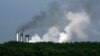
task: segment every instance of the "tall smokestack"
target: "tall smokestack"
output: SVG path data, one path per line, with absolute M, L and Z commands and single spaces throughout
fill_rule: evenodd
M 23 34 L 20 34 L 20 40 L 22 43 L 23 39 Z
M 16 36 L 16 40 L 18 43 L 19 39 L 19 34 L 17 32 Z
M 25 42 L 29 42 L 29 35 L 25 35 Z

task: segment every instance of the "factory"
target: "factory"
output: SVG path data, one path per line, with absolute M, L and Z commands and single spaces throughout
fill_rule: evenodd
M 27 35 L 23 35 L 22 33 L 20 34 L 17 33 L 16 36 L 16 41 L 19 42 L 29 42 L 29 37 L 31 36 Z

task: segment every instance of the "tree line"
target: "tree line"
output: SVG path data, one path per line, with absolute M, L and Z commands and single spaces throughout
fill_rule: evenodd
M 68 43 L 59 43 L 45 42 L 30 43 L 21 42 L 11 41 L 10 42 L 6 42 L 2 44 L 0 44 L 0 56 L 100 56 L 100 42 L 76 42 L 70 43 L 72 42 Z

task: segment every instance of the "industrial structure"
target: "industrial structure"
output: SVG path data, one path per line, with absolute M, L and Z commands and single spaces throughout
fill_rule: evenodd
M 29 42 L 29 35 L 25 35 L 25 37 L 22 33 L 20 34 L 17 33 L 16 36 L 16 41 L 19 42 Z
M 29 42 L 29 35 L 25 35 L 25 42 Z

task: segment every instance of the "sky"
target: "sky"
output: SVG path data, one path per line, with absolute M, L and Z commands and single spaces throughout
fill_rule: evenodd
M 53 0 L 0 0 L 0 42 L 6 42 L 11 40 L 15 40 L 16 32 L 17 29 L 19 25 L 24 23 L 28 21 L 36 14 L 37 14 L 42 10 L 46 10 L 47 9 L 47 5 Z
M 19 28 L 18 27 L 23 24 L 26 23 L 26 25 L 21 27 L 24 28 L 27 32 L 27 26 L 34 26 L 33 22 L 35 21 L 36 26 L 34 30 L 34 34 L 35 33 L 33 37 L 39 36 L 39 38 L 41 34 L 43 38 L 47 40 L 51 40 L 50 39 L 55 41 L 57 39 L 62 39 L 58 41 L 60 41 L 64 40 L 65 41 L 89 41 L 100 41 L 100 9 L 100 0 L 0 0 L 0 43 L 9 41 L 14 40 L 16 40 L 16 32 Z M 31 21 L 34 16 L 36 16 L 33 21 Z M 44 18 L 47 20 L 40 20 L 41 18 L 44 19 Z M 31 22 L 31 25 L 29 25 L 27 24 Z M 35 18 L 40 18 L 39 20 Z M 54 39 L 54 37 L 57 37 L 57 38 Z M 28 27 L 29 29 L 32 27 Z M 58 3 L 54 2 L 57 1 Z M 41 13 L 39 12 L 44 11 Z M 30 39 L 33 41 L 35 40 Z M 40 28 L 38 27 L 39 25 L 40 27 Z M 57 36 L 61 36 L 59 37 Z

